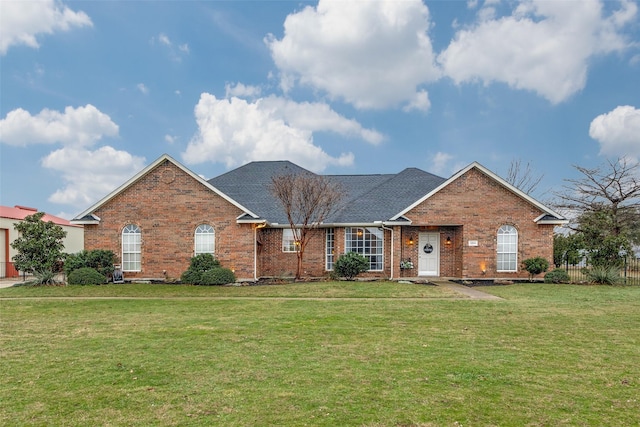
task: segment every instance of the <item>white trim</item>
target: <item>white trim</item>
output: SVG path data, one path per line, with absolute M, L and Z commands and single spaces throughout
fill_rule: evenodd
M 186 173 L 194 179 L 227 201 L 240 209 L 247 214 L 254 218 L 258 218 L 258 216 L 213 186 L 205 180 L 187 168 L 167 154 L 164 154 L 153 162 L 92 206 L 75 217 L 73 221 L 79 221 L 87 215 L 91 214 L 123 191 L 131 186 L 147 174 L 165 161 L 168 161 Z
M 557 217 L 560 221 L 564 220 L 564 217 L 536 200 L 509 183 L 477 162 L 474 162 L 459 171 L 430 192 L 391 218 L 392 221 L 397 219 L 437 193 L 465 174 L 470 170 L 475 168 L 497 182 L 508 190 L 532 204 L 544 212 L 543 216 L 547 214 Z
M 569 221 L 566 219 L 561 219 L 561 218 L 545 220 L 541 219 L 548 215 L 547 213 L 543 213 L 535 219 L 534 220 L 535 223 L 541 224 L 562 225 L 567 224 Z

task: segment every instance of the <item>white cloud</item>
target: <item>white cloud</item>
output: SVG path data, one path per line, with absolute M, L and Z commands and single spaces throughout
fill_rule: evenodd
M 449 163 L 454 157 L 453 155 L 446 153 L 442 152 L 438 152 L 432 157 L 431 162 L 432 166 L 429 170 L 435 174 L 443 174 L 448 169 Z
M 83 107 L 74 108 L 69 106 L 62 112 L 46 109 L 34 116 L 27 111 L 20 108 L 10 111 L 4 120 L 0 120 L 0 141 L 9 145 L 24 146 L 35 144 L 49 144 L 58 143 L 71 146 L 85 146 L 93 144 L 104 136 L 114 137 L 118 135 L 119 128 L 109 117 L 90 104 Z
M 167 46 L 171 46 L 172 44 L 168 37 L 165 34 L 161 33 L 158 36 L 158 41 L 162 44 L 166 45 Z
M 245 85 L 239 82 L 233 86 L 229 84 L 225 84 L 225 97 L 227 98 L 234 97 L 232 96 L 247 98 L 245 97 L 252 98 L 261 95 L 261 89 L 259 86 Z
M 75 12 L 60 2 L 52 0 L 42 1 L 2 1 L 0 17 L 0 54 L 5 55 L 10 46 L 21 45 L 26 45 L 33 48 L 38 48 L 39 44 L 36 36 L 40 34 L 52 34 L 58 31 L 67 31 L 74 27 L 93 26 L 92 21 L 83 11 Z
M 600 153 L 604 155 L 631 158 L 636 160 L 640 159 L 640 110 L 632 106 L 619 106 L 609 112 L 598 116 L 591 122 L 589 132 L 590 137 L 598 141 L 601 148 Z
M 190 51 L 189 47 L 187 43 L 185 43 L 178 45 L 171 41 L 169 37 L 165 33 L 161 33 L 156 36 L 151 38 L 151 43 L 152 45 L 156 43 L 156 40 L 160 45 L 164 46 L 169 55 L 169 57 L 172 61 L 179 62 L 181 61 L 183 56 L 187 55 Z
M 624 26 L 634 22 L 637 12 L 637 4 L 629 0 L 623 0 L 619 9 L 604 17 L 602 3 L 598 0 L 567 1 L 523 0 L 516 3 L 511 15 L 493 19 L 490 12 L 480 9 L 478 23 L 470 28 L 460 30 L 453 41 L 437 58 L 446 74 L 458 84 L 479 81 L 488 84 L 494 82 L 503 82 L 514 88 L 533 91 L 553 103 L 562 102 L 585 86 L 589 62 L 593 56 L 622 50 L 630 45 L 621 32 Z
M 176 136 L 173 136 L 169 134 L 166 134 L 164 137 L 165 142 L 172 144 L 176 142 L 177 138 Z
M 343 2 L 320 0 L 317 7 L 308 6 L 299 12 L 291 14 L 286 18 L 284 25 L 284 37 L 279 41 L 271 34 L 265 39 L 281 75 L 281 88 L 286 91 L 298 83 L 326 92 L 332 99 L 342 99 L 358 108 L 381 108 L 414 102 L 420 85 L 437 80 L 441 74 L 435 65 L 431 42 L 427 34 L 430 28 L 429 11 L 420 0 L 400 1 L 388 0 Z
M 230 168 L 255 160 L 289 160 L 318 173 L 330 165 L 348 166 L 353 163 L 354 157 L 352 153 L 344 153 L 337 157 L 330 156 L 313 142 L 313 131 L 325 125 L 319 121 L 315 123 L 302 123 L 301 119 L 293 116 L 288 109 L 294 105 L 285 101 L 281 102 L 274 98 L 264 99 L 251 103 L 235 97 L 228 99 L 217 99 L 212 94 L 203 93 L 195 109 L 198 131 L 191 140 L 182 156 L 185 163 L 194 164 L 207 161 L 223 163 Z M 346 132 L 353 132 L 340 116 L 334 117 L 337 127 L 343 126 Z M 300 103 L 301 109 L 306 107 Z
M 330 106 L 324 103 L 314 103 L 304 102 L 300 103 L 275 96 L 270 96 L 259 100 L 259 108 L 268 113 L 273 119 L 279 119 L 283 120 L 290 126 L 299 129 L 312 132 L 319 131 L 334 132 L 346 136 L 353 136 L 358 137 L 372 144 L 378 144 L 382 142 L 384 138 L 382 134 L 374 130 L 363 128 L 357 121 L 350 119 L 346 119 L 330 108 Z
M 123 177 L 133 176 L 144 167 L 145 158 L 134 156 L 124 151 L 119 151 L 109 146 L 104 146 L 92 151 L 81 148 L 73 148 L 65 147 L 52 152 L 42 160 L 43 167 L 59 172 L 66 184 L 64 188 L 59 189 L 47 199 L 51 202 L 73 206 L 79 209 L 84 209 L 109 193 L 123 183 Z
M 141 93 L 145 94 L 145 95 L 149 93 L 149 90 L 144 83 L 138 83 L 136 86 L 136 87 Z
M 413 99 L 404 108 L 403 106 L 403 111 L 408 112 L 414 110 L 423 111 L 425 112 L 429 110 L 431 105 L 427 91 L 421 90 L 415 94 Z

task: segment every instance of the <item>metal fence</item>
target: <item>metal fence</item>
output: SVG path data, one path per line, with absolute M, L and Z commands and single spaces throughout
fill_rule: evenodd
M 619 283 L 629 285 L 640 285 L 640 258 L 628 258 L 620 269 L 619 272 Z M 571 265 L 567 264 L 561 267 L 567 271 L 571 279 L 571 282 L 578 283 L 588 282 L 589 280 L 586 273 L 592 267 L 581 262 L 581 264 Z

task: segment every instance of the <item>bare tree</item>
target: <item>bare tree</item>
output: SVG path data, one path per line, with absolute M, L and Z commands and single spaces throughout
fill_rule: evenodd
M 580 179 L 567 179 L 562 192 L 556 193 L 560 200 L 559 207 L 571 213 L 572 222 L 568 227 L 584 237 L 586 249 L 590 251 L 593 257 L 609 264 L 619 258 L 618 252 L 622 249 L 630 252 L 632 243 L 638 244 L 640 239 L 640 163 L 631 162 L 624 158 L 619 158 L 615 161 L 608 160 L 606 164 L 592 169 L 573 165 L 582 175 Z
M 296 247 L 297 261 L 296 279 L 300 279 L 302 274 L 302 265 L 305 249 L 312 235 L 311 230 L 318 227 L 322 222 L 339 209 L 344 192 L 340 184 L 326 177 L 307 173 L 286 174 L 273 177 L 271 182 L 270 191 L 281 203 L 291 228 Z
M 542 174 L 539 175 L 535 174 L 529 162 L 527 162 L 526 166 L 522 166 L 521 160 L 516 160 L 512 160 L 506 177 L 506 181 L 526 194 L 530 194 L 535 191 L 545 175 Z

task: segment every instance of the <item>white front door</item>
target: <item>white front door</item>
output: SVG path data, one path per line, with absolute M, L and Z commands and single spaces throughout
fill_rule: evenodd
M 421 276 L 439 276 L 439 248 L 440 238 L 439 233 L 420 233 L 419 236 L 418 274 Z

